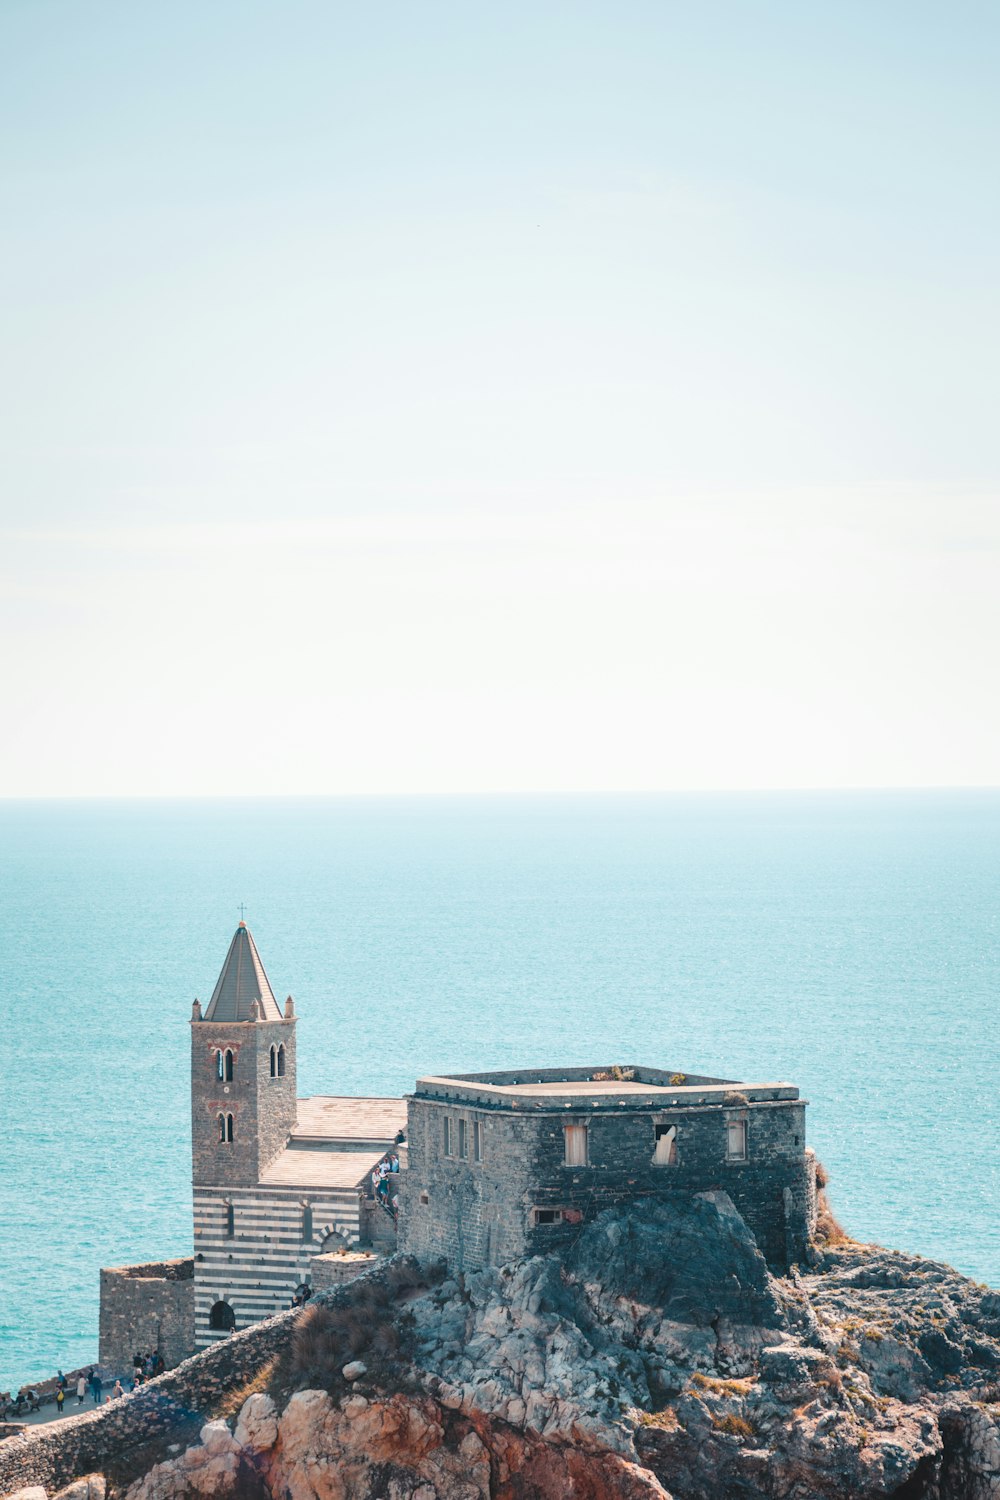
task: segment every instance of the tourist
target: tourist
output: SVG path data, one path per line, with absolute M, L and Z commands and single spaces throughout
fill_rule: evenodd
M 124 1389 L 119 1378 L 116 1381 L 112 1392 L 112 1396 L 117 1399 L 125 1394 Z
M 58 1414 L 61 1417 L 63 1413 L 65 1398 L 65 1390 L 61 1384 L 57 1389 L 56 1398 L 56 1402 Z
M 57 1373 L 57 1387 L 65 1393 L 68 1387 L 68 1382 L 66 1377 L 60 1369 Z
M 96 1369 L 92 1368 L 89 1375 L 89 1383 L 95 1407 L 101 1405 L 102 1389 L 102 1381 L 100 1376 Z
M 87 1381 L 82 1372 L 77 1380 L 76 1391 L 78 1401 L 78 1405 L 82 1405 L 85 1398 L 87 1387 Z

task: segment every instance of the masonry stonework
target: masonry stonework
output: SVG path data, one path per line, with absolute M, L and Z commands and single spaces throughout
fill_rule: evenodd
M 240 921 L 207 1008 L 195 1000 L 190 1023 L 194 1279 L 149 1266 L 102 1271 L 101 1359 L 119 1369 L 134 1350 L 159 1345 L 168 1364 L 284 1309 L 301 1289 L 342 1272 L 317 1258 L 365 1246 L 384 1256 L 398 1248 L 419 1256 L 445 1256 L 457 1270 L 498 1264 L 569 1245 L 582 1225 L 608 1207 L 647 1197 L 724 1189 L 745 1218 L 772 1268 L 781 1270 L 801 1258 L 816 1215 L 815 1162 L 805 1143 L 805 1103 L 788 1083 L 746 1084 L 643 1067 L 533 1070 L 419 1079 L 410 1099 L 297 1097 L 296 1018 L 291 998 L 279 1006 L 249 929 Z M 391 1184 L 379 1178 L 391 1166 Z
M 295 1018 L 284 1020 L 214 1023 L 207 1020 L 191 1021 L 192 1138 L 193 1179 L 196 1184 L 227 1186 L 255 1186 L 261 1174 L 285 1146 L 296 1119 L 296 1081 Z M 283 1049 L 284 1073 L 271 1072 L 271 1050 Z M 227 1137 L 232 1118 L 232 1140 Z
M 635 1067 L 630 1069 L 554 1070 L 421 1079 L 409 1100 L 408 1167 L 402 1190 L 400 1248 L 416 1255 L 444 1255 L 456 1269 L 473 1269 L 559 1248 L 577 1236 L 579 1225 L 613 1205 L 646 1197 L 722 1189 L 747 1221 L 771 1267 L 782 1269 L 801 1257 L 814 1222 L 814 1160 L 805 1147 L 805 1103 L 790 1084 L 751 1085 Z M 567 1126 L 577 1133 L 568 1144 Z
M 100 1282 L 99 1363 L 117 1377 L 131 1371 L 134 1352 L 159 1352 L 167 1368 L 172 1368 L 190 1356 L 194 1348 L 194 1260 L 188 1258 L 101 1270 Z

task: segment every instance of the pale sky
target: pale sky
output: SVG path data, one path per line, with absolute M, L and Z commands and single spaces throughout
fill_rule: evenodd
M 0 796 L 996 785 L 1000 723 L 995 664 L 1000 628 L 998 205 L 1000 14 L 993 5 L 620 3 L 387 4 L 7 0 L 0 8 L 0 304 Z

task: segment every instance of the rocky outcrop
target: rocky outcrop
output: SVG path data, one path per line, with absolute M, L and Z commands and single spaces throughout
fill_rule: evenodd
M 938 1263 L 853 1243 L 816 1252 L 813 1265 L 774 1279 L 728 1197 L 713 1192 L 611 1210 L 589 1226 L 563 1258 L 540 1257 L 465 1277 L 420 1277 L 412 1263 L 356 1283 L 338 1301 L 303 1315 L 290 1358 L 243 1404 L 234 1423 L 208 1422 L 199 1443 L 157 1465 L 129 1488 L 125 1500 L 177 1500 L 191 1495 L 230 1500 L 587 1500 L 785 1500 L 1000 1500 L 1000 1296 Z

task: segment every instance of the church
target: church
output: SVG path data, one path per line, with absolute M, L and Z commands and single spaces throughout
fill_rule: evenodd
M 249 928 L 239 922 L 207 1007 L 195 1000 L 191 1021 L 191 1103 L 196 1347 L 287 1307 L 297 1289 L 309 1283 L 313 1256 L 386 1236 L 373 1214 L 393 1225 L 370 1197 L 371 1173 L 389 1153 L 405 1156 L 406 1105 L 403 1099 L 315 1097 L 299 1099 L 296 1090 L 296 1019 L 291 995 L 279 1007 Z
M 372 1172 L 392 1157 L 405 1168 L 406 1102 L 398 1098 L 296 1097 L 296 1015 L 291 995 L 279 1006 L 250 930 L 241 919 L 206 1007 L 195 999 L 190 1020 L 193 1258 L 101 1271 L 100 1362 L 115 1370 L 129 1368 L 133 1349 L 160 1345 L 169 1363 L 289 1306 L 295 1294 L 319 1282 L 313 1263 L 316 1258 L 368 1246 L 373 1253 L 392 1253 L 396 1239 L 394 1217 L 372 1194 Z
M 374 1256 L 396 1251 L 446 1259 L 456 1272 L 506 1264 L 525 1255 L 558 1254 L 577 1239 L 583 1224 L 623 1202 L 705 1193 L 722 1194 L 751 1228 L 763 1257 L 778 1274 L 804 1257 L 816 1220 L 816 1161 L 806 1142 L 806 1102 L 788 1081 L 743 1082 L 651 1066 L 611 1064 L 420 1077 L 408 1098 L 296 1096 L 296 1011 L 291 996 L 279 1005 L 248 927 L 239 922 L 207 1006 L 195 999 L 190 1021 L 193 1255 L 177 1260 L 101 1271 L 100 1364 L 117 1373 L 128 1368 L 133 1350 L 159 1350 L 168 1366 L 228 1335 L 288 1307 L 296 1296 L 339 1283 L 369 1267 Z

